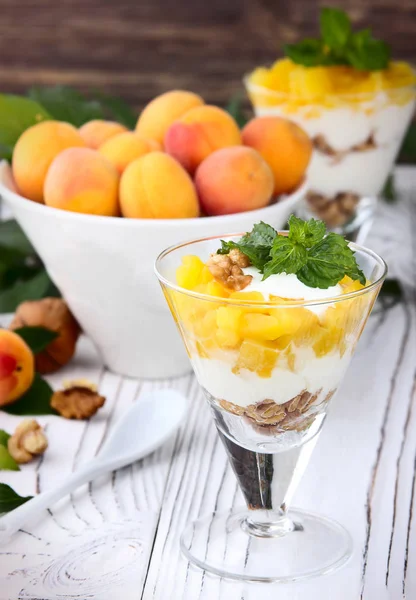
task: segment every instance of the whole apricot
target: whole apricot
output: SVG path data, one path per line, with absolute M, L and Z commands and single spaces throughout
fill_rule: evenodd
M 65 122 L 53 121 L 44 121 L 26 129 L 19 138 L 14 148 L 12 160 L 12 166 L 13 176 L 20 193 L 28 199 L 38 202 L 43 202 L 43 193 L 44 181 L 49 167 L 53 160 L 62 150 L 72 147 L 84 147 L 85 143 L 75 127 Z
M 149 138 L 157 140 L 162 146 L 166 132 L 172 123 L 191 109 L 204 104 L 203 99 L 198 95 L 188 91 L 178 90 L 172 90 L 156 97 L 146 105 L 139 117 L 136 126 L 136 133 L 145 138 Z
M 151 218 L 168 219 L 197 217 L 199 213 L 199 206 L 195 187 L 188 173 L 170 156 L 161 152 L 152 152 L 137 159 L 128 165 L 121 178 L 120 185 L 120 201 L 121 211 L 124 217 L 135 218 Z
M 97 149 L 105 142 L 112 137 L 128 130 L 124 125 L 116 122 L 96 119 L 97 120 L 92 120 L 86 123 L 79 128 L 79 133 L 87 146 L 93 149 Z
M 132 132 L 124 132 L 112 137 L 99 147 L 99 153 L 109 160 L 116 168 L 120 175 L 131 161 L 153 150 L 151 143 Z
M 50 342 L 46 348 L 35 356 L 36 370 L 43 374 L 53 373 L 70 361 L 74 354 L 80 333 L 80 326 L 70 311 L 65 301 L 60 298 L 44 298 L 44 299 L 24 302 L 17 307 L 14 317 L 10 325 L 10 329 L 14 330 L 24 326 L 35 327 L 43 327 L 58 334 L 56 338 Z
M 45 204 L 52 207 L 79 213 L 108 216 L 115 216 L 119 215 L 118 196 L 119 175 L 113 164 L 96 151 L 88 148 L 72 148 L 65 150 L 56 157 L 49 168 L 44 187 L 44 196 Z
M 311 158 L 313 149 L 311 140 L 301 127 L 286 118 L 271 117 L 258 117 L 251 120 L 242 130 L 243 143 L 257 150 L 271 167 L 275 182 L 274 191 L 275 195 L 290 193 L 300 185 L 304 177 Z
M 166 152 L 175 158 L 192 174 L 203 160 L 213 152 L 222 148 L 241 144 L 241 137 L 239 129 L 234 119 L 226 111 L 214 106 L 204 105 L 190 110 L 171 125 L 165 135 L 164 144 Z
M 150 147 L 152 151 L 163 151 L 163 147 L 162 143 L 154 139 L 150 138 L 146 138 L 146 140 Z
M 33 381 L 34 375 L 34 358 L 30 349 L 24 341 L 18 334 L 4 329 L 0 329 L 0 406 L 4 406 L 13 402 L 22 396 L 30 387 Z
M 221 215 L 242 212 L 262 208 L 269 203 L 273 193 L 274 183 L 273 173 L 268 165 L 258 152 L 250 148 L 242 146 L 237 146 L 218 150 L 206 158 L 197 169 L 195 183 L 203 212 L 208 215 Z

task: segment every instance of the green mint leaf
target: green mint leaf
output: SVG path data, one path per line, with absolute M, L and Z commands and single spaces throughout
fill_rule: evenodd
M 306 264 L 297 272 L 298 279 L 308 286 L 324 289 L 334 286 L 346 275 L 354 279 L 359 279 L 361 283 L 365 284 L 365 279 L 364 275 L 358 266 L 354 255 L 343 236 L 333 233 L 329 233 L 326 237 L 311 248 L 308 252 L 308 256 Z
M 272 248 L 270 253 L 271 257 L 270 261 L 264 266 L 263 276 L 263 280 L 267 279 L 270 275 L 284 272 L 288 274 L 293 273 L 297 273 L 305 264 L 307 260 L 307 251 L 304 245 L 294 242 L 285 236 L 279 235 L 274 239 Z
M 243 109 L 244 103 L 244 96 L 239 93 L 232 97 L 225 109 L 234 119 L 238 125 L 241 129 L 246 125 L 249 119 L 247 117 Z
M 43 327 L 37 326 L 30 327 L 26 326 L 14 330 L 14 332 L 22 338 L 30 348 L 34 354 L 36 354 L 44 350 L 52 341 L 58 337 L 58 333 Z
M 342 9 L 325 7 L 321 9 L 320 16 L 320 26 L 322 39 L 325 45 L 327 46 L 332 50 L 340 50 L 344 48 L 348 40 L 351 33 L 351 24 L 348 16 Z
M 37 372 L 32 385 L 24 395 L 16 401 L 11 404 L 2 407 L 2 410 L 10 414 L 22 416 L 31 415 L 29 416 L 50 414 L 57 415 L 56 411 L 50 406 L 50 403 L 53 392 L 52 388 L 49 385 Z
M 0 445 L 8 447 L 7 446 L 8 439 L 11 437 L 5 430 L 0 430 Z
M 313 218 L 306 222 L 292 214 L 288 220 L 289 226 L 289 239 L 295 242 L 303 244 L 308 248 L 319 242 L 325 236 L 326 230 L 326 224 L 322 221 L 313 219 Z
M 317 39 L 306 39 L 296 44 L 286 44 L 284 47 L 284 54 L 288 57 L 295 63 L 308 67 L 331 64 L 326 53 L 322 41 Z
M 13 510 L 19 506 L 23 504 L 32 498 L 32 496 L 24 497 L 19 496 L 11 487 L 3 483 L 0 483 L 0 514 L 9 512 Z
M 0 445 L 0 470 L 4 470 L 19 471 L 20 467 L 12 457 L 9 452 L 7 447 L 3 445 Z
M 390 47 L 383 41 L 374 39 L 371 35 L 371 31 L 367 29 L 353 34 L 345 51 L 349 64 L 358 70 L 371 71 L 386 69 L 390 60 L 391 52 Z
M 270 259 L 270 252 L 273 241 L 276 237 L 277 233 L 274 228 L 264 222 L 260 222 L 253 227 L 252 231 L 246 234 L 237 242 L 228 242 L 222 241 L 222 248 L 217 252 L 220 254 L 228 254 L 231 249 L 237 248 L 250 259 L 252 265 L 262 271 L 264 266 Z
M 40 299 L 46 296 L 51 284 L 49 277 L 44 269 L 36 273 L 29 279 L 16 281 L 10 286 L 0 292 L 0 313 L 10 312 L 14 312 L 18 305 L 22 302 L 28 300 L 35 300 Z

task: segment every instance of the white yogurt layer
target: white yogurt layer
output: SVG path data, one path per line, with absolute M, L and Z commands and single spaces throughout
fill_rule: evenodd
M 256 374 L 243 368 L 239 374 L 232 373 L 232 363 L 220 359 L 195 357 L 193 361 L 194 368 L 199 382 L 213 397 L 244 407 L 260 402 L 266 399 L 272 399 L 278 404 L 283 404 L 305 390 L 313 394 L 321 389 L 326 394 L 337 388 L 348 366 L 350 359 L 350 353 L 345 353 L 342 359 L 339 354 L 328 355 L 317 359 L 312 349 L 301 349 L 296 350 L 295 372 L 277 367 L 273 371 L 270 378 L 261 378 Z
M 283 107 L 255 108 L 257 116 L 275 115 L 289 118 L 299 124 L 312 138 L 319 135 L 324 137 L 326 142 L 335 150 L 346 153 L 336 157 L 326 155 L 318 151 L 314 152 L 308 172 L 308 177 L 311 190 L 332 198 L 339 192 L 351 192 L 363 196 L 377 196 L 383 187 L 386 175 L 390 171 L 399 150 L 405 132 L 414 113 L 415 99 L 403 104 L 389 104 L 385 94 L 381 93 L 373 101 L 350 108 L 348 106 L 330 109 L 316 106 L 317 117 L 306 116 L 314 106 L 300 107 L 298 112 L 287 113 Z M 371 137 L 376 147 L 367 150 L 353 151 L 353 147 L 367 142 Z
M 244 273 L 253 277 L 251 283 L 241 292 L 248 292 L 257 291 L 262 293 L 266 301 L 270 300 L 270 295 L 277 296 L 287 299 L 314 301 L 319 301 L 338 296 L 342 294 L 342 289 L 339 284 L 330 287 L 326 289 L 314 288 L 307 286 L 299 280 L 295 274 L 288 274 L 284 273 L 272 275 L 263 281 L 262 279 L 263 275 L 254 267 L 250 267 L 243 269 Z M 308 309 L 318 315 L 323 314 L 330 304 L 322 304 L 314 306 L 308 306 Z

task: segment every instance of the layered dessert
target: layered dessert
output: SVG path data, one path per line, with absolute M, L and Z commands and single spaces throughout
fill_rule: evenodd
M 275 62 L 270 68 L 262 67 L 256 69 L 246 78 L 246 86 L 257 116 L 268 117 L 287 116 L 301 126 L 313 139 L 314 151 L 308 174 L 310 183 L 309 208 L 332 227 L 340 227 L 353 218 L 361 197 L 377 197 L 382 190 L 400 148 L 404 135 L 413 115 L 415 106 L 415 73 L 409 63 L 390 61 L 390 50 L 384 42 L 374 39 L 368 30 L 353 32 L 347 16 L 338 9 L 323 9 L 321 15 L 321 37 L 285 47 L 286 57 Z
M 271 227 L 262 223 L 240 239 L 226 240 L 218 251 L 205 259 L 195 255 L 185 255 L 176 273 L 176 283 L 190 294 L 176 293 L 171 297 L 196 375 L 216 411 L 220 411 L 220 428 L 242 440 L 261 441 L 290 431 L 301 434 L 296 442 L 296 435 L 289 436 L 291 445 L 301 443 L 304 434 L 318 418 L 316 428 L 322 423 L 325 407 L 335 392 L 346 370 L 357 339 L 364 325 L 372 296 L 349 295 L 366 287 L 366 279 L 356 264 L 354 255 L 343 238 L 334 232 L 326 236 L 324 223 L 311 220 L 307 224 L 292 215 L 288 235 L 277 234 Z M 328 260 L 337 262 L 329 265 Z

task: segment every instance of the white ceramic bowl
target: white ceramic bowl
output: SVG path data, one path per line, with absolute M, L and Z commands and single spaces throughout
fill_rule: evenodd
M 4 161 L 0 164 L 0 195 L 9 207 L 46 266 L 48 272 L 86 333 L 93 340 L 107 367 L 119 374 L 136 377 L 159 378 L 178 376 L 190 370 L 189 362 L 153 270 L 155 257 L 166 247 L 189 239 L 235 232 L 249 231 L 256 222 L 263 220 L 279 229 L 283 227 L 292 212 L 305 193 L 305 183 L 294 193 L 277 203 L 262 209 L 243 213 L 213 217 L 169 220 L 131 219 L 85 215 L 52 208 L 27 200 L 13 190 L 13 181 L 8 163 Z

